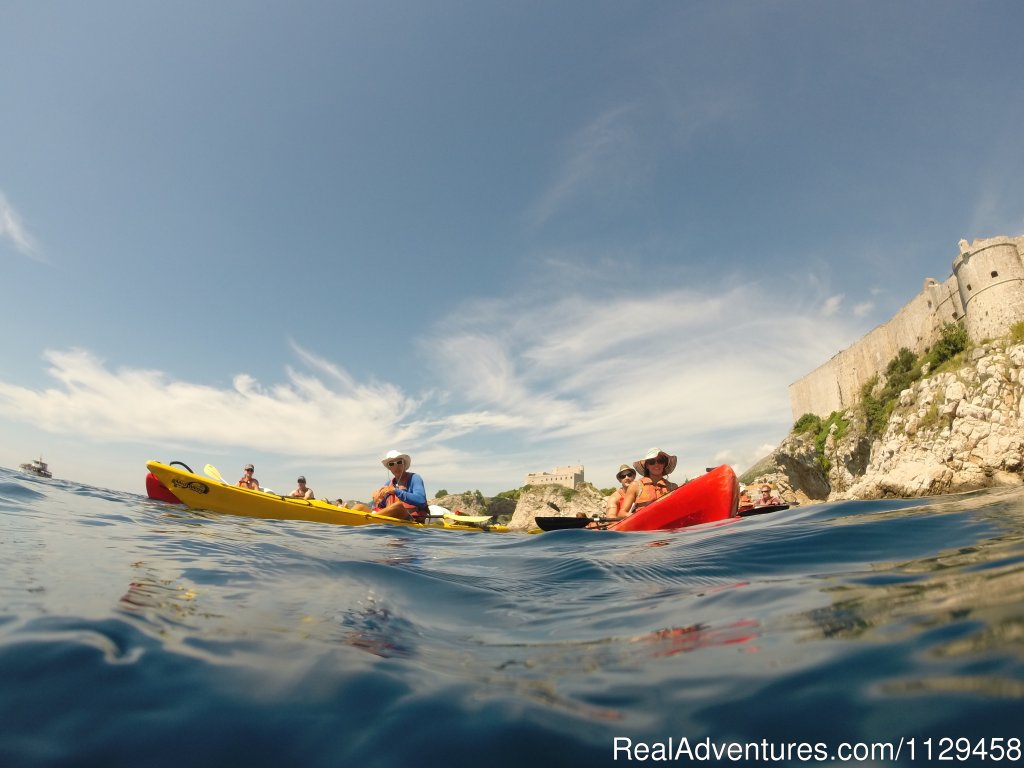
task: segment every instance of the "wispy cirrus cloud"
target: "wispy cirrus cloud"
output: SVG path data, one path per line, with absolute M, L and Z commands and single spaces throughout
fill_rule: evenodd
M 592 460 L 617 465 L 625 451 L 640 449 L 639 443 L 698 446 L 697 465 L 724 450 L 713 442 L 734 440 L 733 454 L 741 457 L 762 448 L 766 441 L 783 435 L 791 422 L 787 386 L 856 338 L 859 331 L 838 316 L 821 317 L 818 312 L 779 307 L 763 315 L 735 311 L 747 303 L 741 288 L 712 296 L 694 291 L 670 290 L 643 299 L 571 296 L 506 299 L 476 303 L 453 314 L 451 321 L 421 341 L 431 351 L 445 386 L 468 411 L 483 407 L 503 414 L 508 428 L 531 440 L 585 447 Z M 473 330 L 459 334 L 460 317 L 473 317 Z
M 7 199 L 4 193 L 0 190 L 0 241 L 7 239 L 18 253 L 38 261 L 45 261 L 40 252 L 35 239 L 29 232 L 23 223 L 20 216 Z
M 582 196 L 591 196 L 623 187 L 643 171 L 643 164 L 637 161 L 637 136 L 631 121 L 637 109 L 636 105 L 624 105 L 607 110 L 579 130 L 567 143 L 563 158 L 553 178 L 527 212 L 527 222 L 537 228 Z

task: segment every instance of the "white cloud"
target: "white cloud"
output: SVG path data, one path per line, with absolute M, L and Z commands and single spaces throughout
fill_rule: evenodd
M 874 307 L 874 303 L 869 301 L 857 303 L 853 308 L 853 315 L 858 318 L 863 318 L 870 314 Z
M 454 312 L 452 318 L 473 317 L 473 331 L 462 334 L 451 323 L 421 342 L 434 353 L 439 375 L 457 402 L 502 412 L 510 424 L 534 440 L 584 447 L 589 455 L 616 467 L 626 451 L 639 451 L 648 444 L 662 444 L 683 451 L 699 444 L 698 455 L 690 454 L 688 461 L 702 469 L 708 457 L 752 454 L 769 438 L 782 438 L 792 421 L 787 387 L 855 336 L 844 324 L 784 309 L 756 317 L 734 311 L 745 304 L 741 290 L 717 296 L 685 291 L 667 291 L 639 302 L 630 298 L 535 297 L 531 299 L 478 302 Z M 714 445 L 715 441 L 734 440 L 735 447 Z
M 429 393 L 410 393 L 392 381 L 360 381 L 345 369 L 293 343 L 300 368 L 286 367 L 283 382 L 267 386 L 243 372 L 226 388 L 178 380 L 164 372 L 129 368 L 112 369 L 86 350 L 46 351 L 53 387 L 36 390 L 0 381 L 0 414 L 12 421 L 30 421 L 42 430 L 104 442 L 189 446 L 206 451 L 238 448 L 303 461 L 305 465 L 373 466 L 367 458 L 399 445 L 413 452 L 435 481 L 501 490 L 519 484 L 524 473 L 571 461 L 583 461 L 597 485 L 610 483 L 618 463 L 636 458 L 652 444 L 680 454 L 680 475 L 691 476 L 719 461 L 757 457 L 765 444 L 780 440 L 792 425 L 787 386 L 847 344 L 859 332 L 837 320 L 784 305 L 762 314 L 736 311 L 746 305 L 741 288 L 719 294 L 671 289 L 639 301 L 630 297 L 532 295 L 453 307 L 449 319 L 417 340 L 437 369 Z
M 834 295 L 827 298 L 822 308 L 821 313 L 824 317 L 831 317 L 837 314 L 841 306 L 844 296 L 840 294 L 841 295 Z
M 23 255 L 40 261 L 44 260 L 39 255 L 37 246 L 34 239 L 24 226 L 19 215 L 10 204 L 2 191 L 0 191 L 0 240 L 5 239 L 10 240 L 16 250 Z
M 339 368 L 333 383 L 288 369 L 286 383 L 266 388 L 245 373 L 235 377 L 231 388 L 223 389 L 175 380 L 161 372 L 128 368 L 111 370 L 92 354 L 82 350 L 46 351 L 50 374 L 60 386 L 38 391 L 0 381 L 0 413 L 13 420 L 31 419 L 39 428 L 56 433 L 78 434 L 102 441 L 238 446 L 295 455 L 328 456 L 364 454 L 388 440 L 415 439 L 421 427 L 402 421 L 418 404 L 392 384 L 355 384 Z M 332 366 L 303 352 L 323 369 Z

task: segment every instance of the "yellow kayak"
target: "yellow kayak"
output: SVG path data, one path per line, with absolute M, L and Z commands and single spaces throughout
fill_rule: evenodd
M 419 528 L 442 528 L 450 530 L 506 532 L 508 527 L 499 525 L 463 524 L 447 519 L 434 523 L 420 523 L 339 507 L 326 501 L 300 499 L 229 485 L 192 472 L 178 466 L 173 466 L 156 461 L 149 461 L 146 466 L 153 479 L 147 478 L 147 489 L 151 498 L 171 501 L 155 484 L 154 480 L 175 499 L 195 510 L 207 510 L 227 514 L 278 520 L 293 520 L 353 526 L 383 524 Z

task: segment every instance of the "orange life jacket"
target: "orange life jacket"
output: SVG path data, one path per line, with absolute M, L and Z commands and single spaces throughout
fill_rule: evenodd
M 649 477 L 640 477 L 639 481 L 642 485 L 641 489 L 635 501 L 634 508 L 639 509 L 668 494 L 673 488 L 669 487 L 669 483 L 664 477 L 656 483 Z
M 379 503 L 376 508 L 381 509 L 385 508 L 393 503 L 397 502 L 407 509 L 415 520 L 420 521 L 428 515 L 429 511 L 425 506 L 421 508 L 414 504 L 408 503 L 399 499 L 392 489 Z M 393 490 L 396 485 L 402 484 L 412 473 L 408 472 L 404 472 L 399 478 L 393 478 L 390 485 Z M 404 483 L 408 488 L 408 482 Z

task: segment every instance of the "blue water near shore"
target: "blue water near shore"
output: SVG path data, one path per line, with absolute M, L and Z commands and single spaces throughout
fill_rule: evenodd
M 939 740 L 1024 737 L 1024 496 L 1020 491 L 980 492 L 950 497 L 815 505 L 673 534 L 621 534 L 591 531 L 493 535 L 371 526 L 352 528 L 194 513 L 131 494 L 0 471 L 0 766 L 548 766 L 651 764 L 629 749 L 677 750 L 680 744 L 820 744 L 904 742 L 900 759 L 849 759 L 844 765 L 938 764 Z M 702 761 L 703 765 L 807 765 L 796 756 L 770 761 Z M 932 760 L 925 760 L 924 739 L 932 739 Z M 990 765 L 976 756 L 956 764 Z

